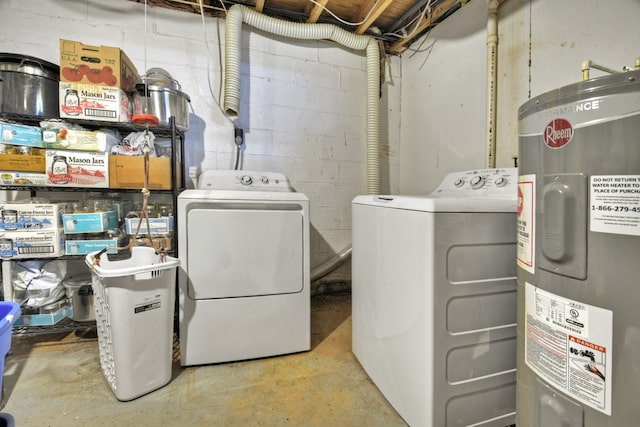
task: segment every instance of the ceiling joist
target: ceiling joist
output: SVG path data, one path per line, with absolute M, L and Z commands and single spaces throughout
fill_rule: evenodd
M 445 14 L 460 0 L 443 0 L 442 2 L 438 3 L 415 30 L 411 32 L 416 35 L 419 34 L 441 18 Z M 400 53 L 404 48 L 406 44 L 415 40 L 415 38 L 404 38 L 391 45 L 388 52 L 395 53 Z
M 388 7 L 395 0 L 383 0 L 379 2 L 377 6 L 375 6 L 375 0 L 370 0 L 364 4 L 360 11 L 360 20 L 365 19 L 366 15 L 371 8 L 375 7 L 375 10 L 372 11 L 366 21 L 361 24 L 355 31 L 356 34 L 363 34 L 378 18 Z
M 248 7 L 253 7 L 257 12 L 294 22 L 302 22 L 315 23 L 319 22 L 332 23 L 356 34 L 369 34 L 379 39 L 387 53 L 400 54 L 427 30 L 431 29 L 445 18 L 460 4 L 465 4 L 468 0 L 296 0 L 128 0 L 139 3 L 144 2 L 150 5 L 191 12 L 224 19 L 226 11 L 235 4 L 242 4 Z M 416 28 L 405 30 L 411 33 L 399 41 L 393 34 L 399 34 L 398 27 L 414 20 L 428 3 L 433 4 L 432 9 Z M 356 22 L 360 24 L 349 25 L 348 22 Z M 497 0 L 500 4 L 505 0 Z M 332 12 L 326 12 L 325 7 Z
M 329 0 L 317 0 L 316 2 L 317 4 L 310 3 L 310 5 L 313 5 L 309 14 L 309 19 L 308 17 L 307 23 L 316 23 L 324 10 L 323 7 L 325 7 L 327 4 Z

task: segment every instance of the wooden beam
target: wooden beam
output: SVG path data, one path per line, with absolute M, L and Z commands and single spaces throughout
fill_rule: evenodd
M 320 16 L 324 10 L 322 6 L 326 6 L 329 0 L 318 0 L 316 2 L 320 4 L 314 4 L 314 6 L 311 11 L 308 18 L 307 23 L 316 23 Z
M 262 13 L 264 8 L 265 0 L 256 0 L 255 10 L 260 13 Z
M 395 0 L 383 0 L 378 3 L 375 10 L 371 12 L 371 13 L 364 23 L 357 28 L 355 32 L 357 34 L 363 34 L 371 25 L 388 7 Z M 364 19 L 369 11 L 375 4 L 375 0 L 368 0 L 361 10 L 360 16 L 361 16 L 360 20 Z
M 415 34 L 418 34 L 425 29 L 435 21 L 439 19 L 443 15 L 460 0 L 444 0 L 435 7 L 433 8 L 431 13 L 423 20 L 419 27 L 415 30 Z M 405 44 L 409 43 L 412 40 L 408 38 L 404 38 L 394 43 L 389 49 L 390 53 L 396 53 L 400 52 L 403 48 Z

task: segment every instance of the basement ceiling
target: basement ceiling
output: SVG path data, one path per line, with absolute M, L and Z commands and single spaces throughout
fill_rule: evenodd
M 257 0 L 253 1 L 219 0 L 146 0 L 149 6 L 169 8 L 199 14 L 203 11 L 205 15 L 224 18 L 227 10 L 235 4 L 240 4 L 270 16 L 301 23 L 327 23 L 334 24 L 354 33 L 373 36 L 380 40 L 387 54 L 399 54 L 408 49 L 416 40 L 450 15 L 469 0 Z M 139 3 L 144 3 L 145 0 L 130 0 Z

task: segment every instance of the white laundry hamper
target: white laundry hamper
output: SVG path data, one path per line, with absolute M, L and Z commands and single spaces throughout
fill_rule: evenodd
M 110 261 L 106 255 L 101 256 L 98 264 L 94 263 L 94 257 L 98 252 L 87 255 L 84 262 L 91 268 L 94 294 L 100 361 L 105 377 L 117 399 L 123 402 L 134 399 L 164 386 L 170 381 L 172 372 L 173 338 L 173 322 L 175 298 L 176 270 L 180 263 L 178 259 L 166 255 L 163 260 L 151 247 L 132 247 L 130 259 Z

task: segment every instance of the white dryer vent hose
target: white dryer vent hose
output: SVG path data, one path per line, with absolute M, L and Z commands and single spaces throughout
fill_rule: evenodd
M 237 119 L 240 102 L 241 27 L 243 22 L 263 31 L 284 37 L 307 40 L 331 40 L 344 46 L 356 50 L 366 50 L 367 61 L 367 194 L 379 194 L 380 190 L 379 132 L 380 110 L 379 96 L 380 90 L 380 55 L 377 41 L 372 37 L 353 34 L 332 24 L 307 24 L 290 22 L 264 15 L 250 8 L 236 4 L 228 10 L 226 21 L 224 97 L 223 106 L 225 113 L 232 119 Z

